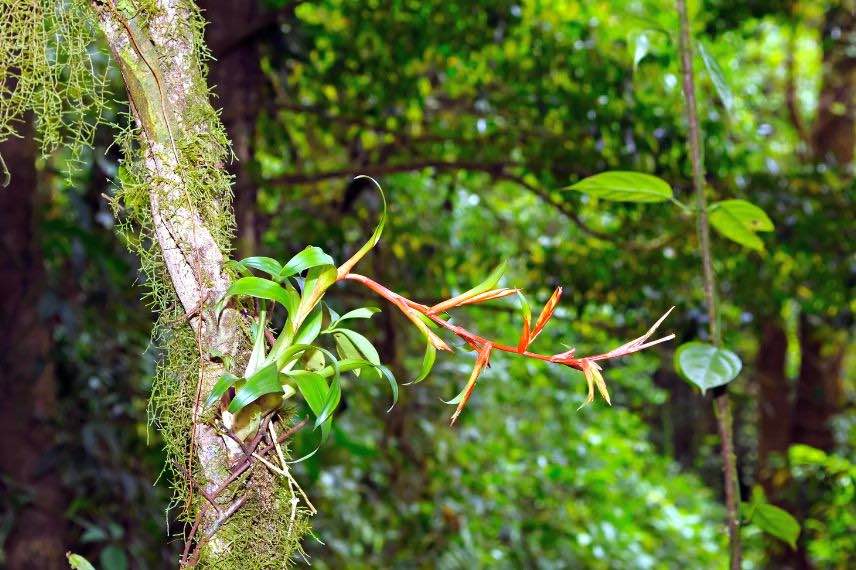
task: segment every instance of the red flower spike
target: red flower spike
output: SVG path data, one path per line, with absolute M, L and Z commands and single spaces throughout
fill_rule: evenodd
M 478 349 L 477 358 L 473 370 L 463 391 L 454 399 L 448 403 L 453 403 L 457 401 L 457 407 L 450 420 L 450 425 L 453 425 L 468 401 L 473 391 L 478 378 L 481 372 L 488 363 L 491 351 L 493 347 L 490 343 L 486 343 Z
M 545 327 L 548 321 L 551 319 L 561 297 L 563 288 L 558 286 L 552 295 L 545 305 L 540 314 L 531 333 L 527 346 L 533 342 Z
M 563 365 L 583 372 L 588 388 L 588 394 L 583 406 L 594 402 L 595 388 L 610 406 L 611 400 L 598 362 L 624 356 L 672 339 L 676 336 L 672 334 L 653 341 L 647 341 L 674 308 L 665 313 L 645 334 L 606 353 L 588 357 L 574 358 L 575 348 L 552 355 L 530 352 L 528 347 L 545 327 L 555 311 L 562 293 L 562 288 L 558 287 L 545 305 L 534 326 L 530 329 L 530 319 L 528 310 L 523 311 L 524 322 L 520 340 L 516 346 L 502 344 L 488 339 L 457 325 L 451 323 L 435 311 L 441 305 L 451 307 L 503 297 L 518 291 L 505 288 L 480 291 L 472 291 L 434 307 L 419 304 L 393 292 L 376 282 L 364 276 L 349 273 L 340 278 L 357 281 L 397 306 L 424 333 L 436 349 L 451 350 L 437 335 L 430 330 L 420 316 L 426 317 L 441 327 L 454 334 L 477 351 L 477 359 L 472 373 L 465 387 L 449 404 L 457 404 L 457 408 L 451 419 L 453 425 L 471 396 L 480 373 L 488 363 L 491 352 L 495 350 L 518 354 L 525 357 Z

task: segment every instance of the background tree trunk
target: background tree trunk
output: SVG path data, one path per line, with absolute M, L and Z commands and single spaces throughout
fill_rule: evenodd
M 771 499 L 776 495 L 776 488 L 787 482 L 787 466 L 784 462 L 780 465 L 781 469 L 777 469 L 774 455 L 779 454 L 785 462 L 787 451 L 790 443 L 791 407 L 791 387 L 785 373 L 787 349 L 787 337 L 778 317 L 762 318 L 761 347 L 758 353 L 756 368 L 758 387 L 758 423 L 758 456 L 757 479 Z M 783 468 L 785 475 L 784 479 L 778 476 Z
M 5 502 L 20 498 L 23 502 L 14 514 L 13 525 L 5 545 L 6 564 L 9 569 L 38 568 L 64 568 L 65 506 L 60 477 L 54 460 L 56 383 L 51 352 L 52 336 L 50 323 L 46 322 L 40 311 L 45 275 L 38 229 L 39 217 L 37 173 L 35 168 L 36 150 L 31 124 L 28 120 L 21 128 L 21 138 L 12 137 L 0 144 L 0 152 L 12 173 L 10 187 L 0 188 L 0 210 L 4 215 L 4 223 L 0 225 L 0 321 L 8 332 L 0 337 L 0 382 L 2 389 L 0 406 L 0 472 Z

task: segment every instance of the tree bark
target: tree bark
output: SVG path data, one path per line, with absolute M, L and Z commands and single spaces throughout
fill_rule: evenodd
M 818 115 L 813 130 L 813 146 L 816 158 L 822 161 L 831 161 L 840 166 L 847 166 L 853 162 L 856 145 L 856 54 L 851 46 L 853 37 L 856 32 L 856 3 L 852 0 L 840 0 L 826 11 L 822 38 L 824 43 L 823 56 L 822 89 L 819 99 Z
M 787 482 L 787 472 L 786 455 L 790 442 L 791 408 L 791 387 L 785 373 L 787 346 L 787 336 L 778 318 L 763 319 L 762 336 L 756 363 L 756 374 L 759 392 L 758 401 L 759 410 L 757 479 L 771 499 L 776 496 L 778 487 Z M 781 456 L 781 463 L 775 456 Z
M 813 322 L 813 317 L 802 316 L 800 326 L 801 364 L 797 382 L 791 438 L 793 443 L 801 443 L 827 451 L 831 451 L 835 444 L 830 420 L 839 412 L 843 392 L 841 375 L 845 344 L 837 339 L 837 335 L 828 328 Z
M 21 128 L 21 138 L 10 138 L 0 144 L 0 152 L 12 173 L 10 187 L 0 188 L 0 212 L 4 218 L 0 226 L 0 321 L 7 332 L 0 337 L 0 387 L 3 393 L 0 402 L 0 468 L 6 500 L 23 503 L 14 516 L 13 526 L 5 544 L 6 565 L 9 569 L 36 568 L 60 568 L 64 567 L 65 504 L 60 477 L 51 447 L 55 444 L 55 416 L 56 382 L 51 354 L 52 346 L 51 326 L 39 312 L 45 277 L 38 230 L 38 203 L 35 144 L 29 119 Z
M 150 184 L 149 197 L 156 240 L 177 297 L 196 335 L 199 352 L 199 385 L 194 410 L 195 449 L 205 481 L 203 487 L 210 493 L 227 478 L 230 455 L 237 452 L 235 446 L 202 419 L 202 402 L 224 370 L 222 362 L 210 354 L 236 355 L 242 337 L 238 314 L 229 308 L 217 319 L 212 306 L 228 289 L 229 279 L 223 268 L 226 257 L 200 214 L 200 204 L 195 204 L 187 189 L 187 178 L 193 174 L 180 164 L 175 140 L 183 133 L 193 133 L 203 139 L 217 125 L 199 124 L 190 111 L 202 108 L 211 111 L 204 88 L 204 71 L 199 60 L 199 46 L 192 27 L 187 24 L 193 21 L 193 4 L 183 0 L 158 0 L 156 12 L 145 27 L 138 25 L 133 15 L 124 15 L 110 2 L 93 2 L 101 28 L 125 82 L 134 118 L 140 131 L 139 142 L 142 148 L 147 178 Z M 217 205 L 228 216 L 229 205 L 225 202 Z M 202 525 L 214 524 L 212 517 Z

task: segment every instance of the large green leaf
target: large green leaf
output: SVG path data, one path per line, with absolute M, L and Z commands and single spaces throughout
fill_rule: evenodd
M 239 279 L 232 283 L 222 298 L 218 303 L 217 308 L 218 313 L 222 311 L 229 298 L 236 295 L 245 295 L 277 302 L 284 306 L 289 315 L 293 315 L 297 307 L 299 299 L 295 291 L 286 288 L 271 280 L 254 276 L 248 276 Z
M 675 353 L 675 366 L 679 373 L 688 380 L 705 391 L 711 388 L 729 383 L 738 375 L 742 367 L 742 363 L 739 357 L 729 350 L 705 343 L 694 341 L 681 345 Z
M 797 520 L 786 511 L 774 505 L 767 503 L 757 503 L 752 506 L 752 511 L 751 522 L 767 533 L 789 544 L 791 548 L 796 549 L 796 541 L 800 533 L 800 526 Z
M 311 344 L 317 338 L 320 333 L 322 324 L 323 314 L 321 306 L 317 306 L 307 317 L 296 334 L 293 342 L 296 344 Z
M 310 268 L 325 265 L 336 265 L 332 257 L 331 257 L 320 248 L 315 246 L 309 246 L 291 258 L 280 270 L 277 275 L 280 280 L 290 277 Z
M 673 196 L 672 190 L 668 183 L 658 177 L 642 173 L 627 171 L 607 171 L 584 179 L 567 188 L 600 198 L 613 201 L 632 202 L 660 202 L 672 200 Z
M 731 111 L 734 99 L 731 90 L 723 76 L 721 68 L 711 53 L 708 51 L 703 42 L 698 41 L 696 44 L 705 67 L 711 79 L 715 89 L 726 110 Z
M 775 226 L 765 212 L 760 208 L 744 200 L 734 199 L 715 203 L 710 206 L 709 217 L 711 225 L 723 236 L 749 248 L 760 251 L 764 250 L 764 244 L 755 232 L 772 232 Z
M 236 393 L 228 408 L 229 413 L 235 414 L 252 402 L 264 395 L 272 393 L 281 393 L 282 389 L 277 368 L 275 364 L 271 364 L 259 370 L 245 381 L 246 382 Z

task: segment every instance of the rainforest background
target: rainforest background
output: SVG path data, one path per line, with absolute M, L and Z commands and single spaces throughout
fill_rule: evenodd
M 391 412 L 383 386 L 366 383 L 348 391 L 329 444 L 293 469 L 319 510 L 305 545 L 313 567 L 567 568 L 720 568 L 727 560 L 719 443 L 710 399 L 674 372 L 673 351 L 682 342 L 708 338 L 693 220 L 661 205 L 606 202 L 565 187 L 604 170 L 634 170 L 662 176 L 689 203 L 691 180 L 676 41 L 677 17 L 670 1 L 487 0 L 458 2 L 327 0 L 315 2 L 204 0 L 212 96 L 232 143 L 237 254 L 286 258 L 312 243 L 342 261 L 372 231 L 381 207 L 378 197 L 355 174 L 375 176 L 387 192 L 389 220 L 382 240 L 360 269 L 411 298 L 432 304 L 479 281 L 499 260 L 510 259 L 509 278 L 541 305 L 559 284 L 566 292 L 543 340 L 593 354 L 639 334 L 671 305 L 678 307 L 663 327 L 678 334 L 675 342 L 626 359 L 606 372 L 614 402 L 577 409 L 586 395 L 581 374 L 500 355 L 493 359 L 464 415 L 450 429 L 446 404 L 469 374 L 472 359 L 464 353 L 440 360 L 429 381 L 405 388 Z M 797 518 L 802 528 L 795 549 L 748 523 L 743 529 L 746 568 L 852 568 L 856 562 L 856 399 L 854 347 L 856 96 L 856 6 L 852 0 L 703 0 L 689 3 L 694 37 L 705 57 L 696 60 L 708 192 L 717 199 L 742 198 L 763 207 L 776 227 L 755 250 L 721 237 L 713 240 L 724 336 L 744 366 L 731 385 L 741 496 L 761 493 Z M 108 198 L 121 174 L 115 127 L 129 122 L 120 73 L 104 63 L 109 105 L 84 121 L 94 129 L 92 148 L 41 155 L 33 140 L 33 116 L 22 116 L 20 134 L 0 144 L 12 181 L 0 193 L 0 565 L 14 549 L 38 547 L 59 557 L 73 550 L 106 569 L 174 567 L 181 546 L 160 439 L 146 412 L 159 349 L 150 342 L 152 318 L 137 260 L 117 237 Z M 420 365 L 421 346 L 396 314 L 386 309 L 362 327 L 399 378 Z M 515 304 L 499 302 L 470 309 L 458 316 L 467 326 L 513 342 L 521 324 Z M 330 295 L 340 306 L 378 304 L 351 289 L 337 288 Z M 313 439 L 300 437 L 295 452 L 312 451 Z

